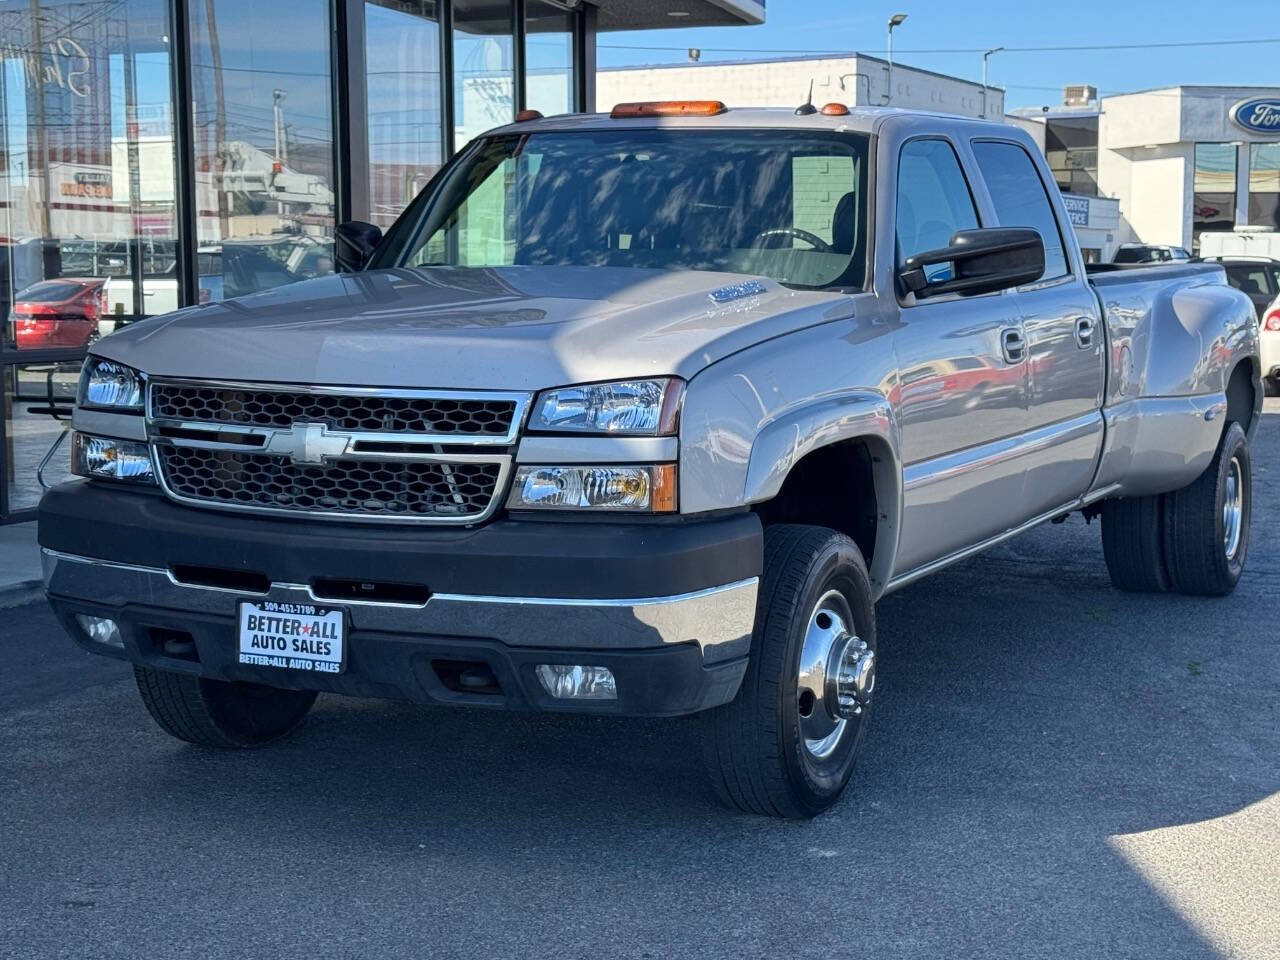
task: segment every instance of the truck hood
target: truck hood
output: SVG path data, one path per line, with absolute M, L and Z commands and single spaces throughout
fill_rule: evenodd
M 157 376 L 323 385 L 532 390 L 565 384 L 647 375 L 693 376 L 699 369 L 748 346 L 800 328 L 852 316 L 853 297 L 841 293 L 791 290 L 770 279 L 707 272 L 547 266 L 515 266 L 496 268 L 432 268 L 383 270 L 309 280 L 239 299 L 187 309 L 130 325 L 96 344 L 92 351 Z

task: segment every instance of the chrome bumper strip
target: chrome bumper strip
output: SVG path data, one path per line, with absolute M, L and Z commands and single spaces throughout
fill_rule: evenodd
M 420 605 L 362 601 L 342 601 L 316 597 L 307 584 L 273 583 L 266 593 L 255 593 L 179 582 L 169 570 L 118 563 L 42 549 L 42 562 L 46 589 L 57 597 L 114 607 L 135 604 L 234 617 L 238 600 L 268 600 L 287 603 L 313 603 L 349 609 L 353 629 L 432 636 L 495 639 L 512 646 L 569 649 L 632 649 L 695 642 L 702 648 L 704 661 L 711 663 L 747 654 L 754 622 L 758 579 L 753 578 L 689 593 L 662 597 L 597 599 L 518 597 L 440 593 Z

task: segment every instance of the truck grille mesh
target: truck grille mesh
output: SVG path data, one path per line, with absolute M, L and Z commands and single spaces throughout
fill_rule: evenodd
M 158 383 L 151 386 L 151 413 L 154 418 L 250 426 L 287 428 L 296 422 L 324 423 L 337 430 L 468 436 L 505 436 L 511 429 L 517 406 L 514 400 L 461 398 L 356 396 L 283 390 Z
M 345 460 L 318 465 L 300 465 L 287 458 L 257 453 L 246 453 L 161 445 L 158 450 L 166 484 L 175 495 L 184 498 L 252 508 L 358 516 L 457 519 L 484 514 L 497 492 L 501 469 L 498 463 L 472 463 L 450 464 L 416 461 Z

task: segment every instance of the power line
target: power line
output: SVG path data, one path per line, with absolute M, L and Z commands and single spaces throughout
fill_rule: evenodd
M 1280 37 L 1262 38 L 1099 44 L 1032 46 L 1005 46 L 1001 53 L 1035 53 L 1157 49 L 1280 44 Z M 704 53 L 765 54 L 791 54 L 811 57 L 850 57 L 855 55 L 855 51 L 823 52 L 814 53 L 813 49 L 705 47 L 698 48 Z M 982 47 L 967 48 L 895 48 L 894 53 L 939 54 L 981 54 L 988 48 Z M 688 47 L 617 44 L 601 44 L 597 45 L 601 49 L 671 52 L 686 52 Z M 862 50 L 857 52 L 870 55 L 887 54 L 888 50 Z

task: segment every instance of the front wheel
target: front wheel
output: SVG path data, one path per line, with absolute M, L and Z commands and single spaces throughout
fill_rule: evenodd
M 764 566 L 749 664 L 740 690 L 732 702 L 703 715 L 703 744 L 709 775 L 722 801 L 745 812 L 787 818 L 811 818 L 836 803 L 846 786 L 862 747 L 875 681 L 876 623 L 869 577 L 859 548 L 848 537 L 818 526 L 776 525 L 765 530 Z
M 293 731 L 302 721 L 316 699 L 316 692 L 279 689 L 257 684 L 219 681 L 145 667 L 135 666 L 135 678 L 142 701 L 157 724 L 173 737 L 199 745 L 226 748 L 251 748 L 264 745 Z

